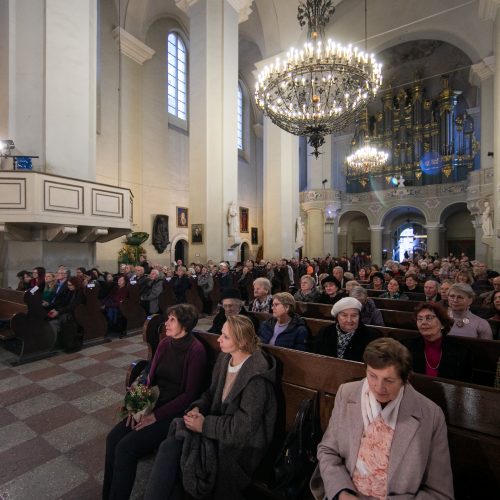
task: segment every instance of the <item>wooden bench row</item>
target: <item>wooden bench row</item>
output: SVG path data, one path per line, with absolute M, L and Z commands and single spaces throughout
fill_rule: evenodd
M 441 407 L 446 416 L 456 499 L 495 498 L 500 490 L 500 427 L 499 423 L 500 405 L 500 390 L 414 374 L 411 381 L 414 387 Z M 265 350 L 273 355 L 278 361 L 282 398 L 280 402 L 286 431 L 290 428 L 302 399 L 314 399 L 317 403 L 321 429 L 325 430 L 333 408 L 336 392 L 341 384 L 364 377 L 365 371 L 363 364 L 308 353 L 264 345 Z M 220 351 L 216 335 L 199 331 L 195 333 L 206 347 L 209 359 L 213 364 Z M 144 339 L 158 343 L 161 332 L 161 321 L 154 316 L 144 324 Z M 255 498 L 273 497 L 273 493 L 257 479 L 254 483 Z M 150 346 L 152 355 L 155 346 Z

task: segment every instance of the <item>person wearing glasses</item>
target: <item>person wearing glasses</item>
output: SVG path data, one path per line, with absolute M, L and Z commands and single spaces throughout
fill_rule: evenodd
M 272 311 L 273 317 L 266 321 L 261 323 L 258 333 L 258 335 L 262 343 L 271 345 L 304 351 L 308 351 L 308 341 L 309 333 L 304 320 L 295 312 L 296 302 L 293 296 L 287 292 L 282 292 L 274 295 L 272 303 Z
M 454 322 L 449 334 L 452 335 L 493 340 L 493 336 L 491 328 L 488 322 L 484 319 L 472 313 L 469 308 L 475 297 L 474 291 L 469 284 L 461 283 L 455 283 L 449 288 L 448 295 L 448 305 L 449 303 L 448 315 Z
M 416 323 L 420 336 L 415 339 L 404 340 L 403 344 L 409 349 L 412 355 L 412 367 L 414 372 L 433 377 L 439 377 L 468 382 L 471 378 L 471 358 L 469 350 L 464 346 L 450 340 L 448 336 L 452 323 L 446 311 L 440 304 L 431 303 L 421 303 L 415 310 Z

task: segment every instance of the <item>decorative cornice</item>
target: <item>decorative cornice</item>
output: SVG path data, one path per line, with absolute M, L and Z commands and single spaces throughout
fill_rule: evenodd
M 384 227 L 385 226 L 377 225 L 370 225 L 369 228 L 370 231 L 379 231 L 379 232 L 383 231 Z
M 497 9 L 500 5 L 500 0 L 479 0 L 479 18 L 483 21 L 494 21 L 496 17 L 496 13 Z
M 116 27 L 112 33 L 115 41 L 120 48 L 120 52 L 139 64 L 141 65 L 146 61 L 151 59 L 155 53 L 155 51 L 135 37 L 120 27 Z
M 478 63 L 474 64 L 470 67 L 469 78 L 469 83 L 475 85 L 478 78 L 480 82 L 482 82 L 493 76 L 495 72 L 495 56 L 488 56 Z
M 230 5 L 232 6 L 239 16 L 239 23 L 246 21 L 252 11 L 251 6 L 254 0 L 227 0 Z M 175 0 L 176 6 L 185 13 L 188 14 L 189 8 L 193 5 L 199 1 L 197 0 Z

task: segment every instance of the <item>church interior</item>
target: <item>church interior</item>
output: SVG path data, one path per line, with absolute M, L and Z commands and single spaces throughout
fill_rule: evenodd
M 500 49 L 500 0 L 330 0 L 331 14 L 322 37 L 372 55 L 381 66 L 379 80 L 350 115 L 331 128 L 289 132 L 306 114 L 282 84 L 274 104 L 269 105 L 270 91 L 261 83 L 276 74 L 288 53 L 305 62 L 314 58 L 299 52 L 311 36 L 297 12 L 300 0 L 0 0 L 0 287 L 16 289 L 21 269 L 93 268 L 114 274 L 144 254 L 152 267 L 169 268 L 179 261 L 187 265 L 227 262 L 232 267 L 239 263 L 366 255 L 370 264 L 381 266 L 388 260 L 398 263 L 417 256 L 464 256 L 500 273 L 500 111 L 500 76 L 496 72 L 496 54 Z M 130 363 L 149 354 L 140 334 L 82 350 L 12 367 L 13 354 L 0 348 L 0 500 L 101 498 L 105 434 L 116 421 L 116 409 L 123 397 L 125 372 Z M 345 101 L 365 92 L 354 72 L 341 90 Z M 133 498 L 143 498 L 149 462 L 139 466 Z M 363 145 L 384 153 L 375 160 L 350 161 Z M 319 102 L 330 89 L 331 75 L 310 84 Z M 291 99 L 290 110 L 277 117 L 273 113 L 286 97 Z M 498 389 L 488 388 L 491 405 L 499 406 Z M 500 485 L 500 470 L 491 472 Z

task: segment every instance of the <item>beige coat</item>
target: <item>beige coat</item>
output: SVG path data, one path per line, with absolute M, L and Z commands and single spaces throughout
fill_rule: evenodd
M 441 500 L 454 498 L 451 466 L 447 438 L 447 428 L 442 410 L 434 403 L 416 391 L 411 385 L 407 384 L 400 407 L 390 452 L 388 471 L 388 499 L 403 500 L 418 499 Z M 345 384 L 340 387 L 335 400 L 335 406 L 328 427 L 318 448 L 318 455 L 319 464 L 313 475 L 310 486 L 316 500 L 322 500 L 326 497 L 331 500 L 343 489 L 356 491 L 351 478 L 354 472 L 363 430 L 363 422 L 361 408 L 361 390 L 363 381 Z

